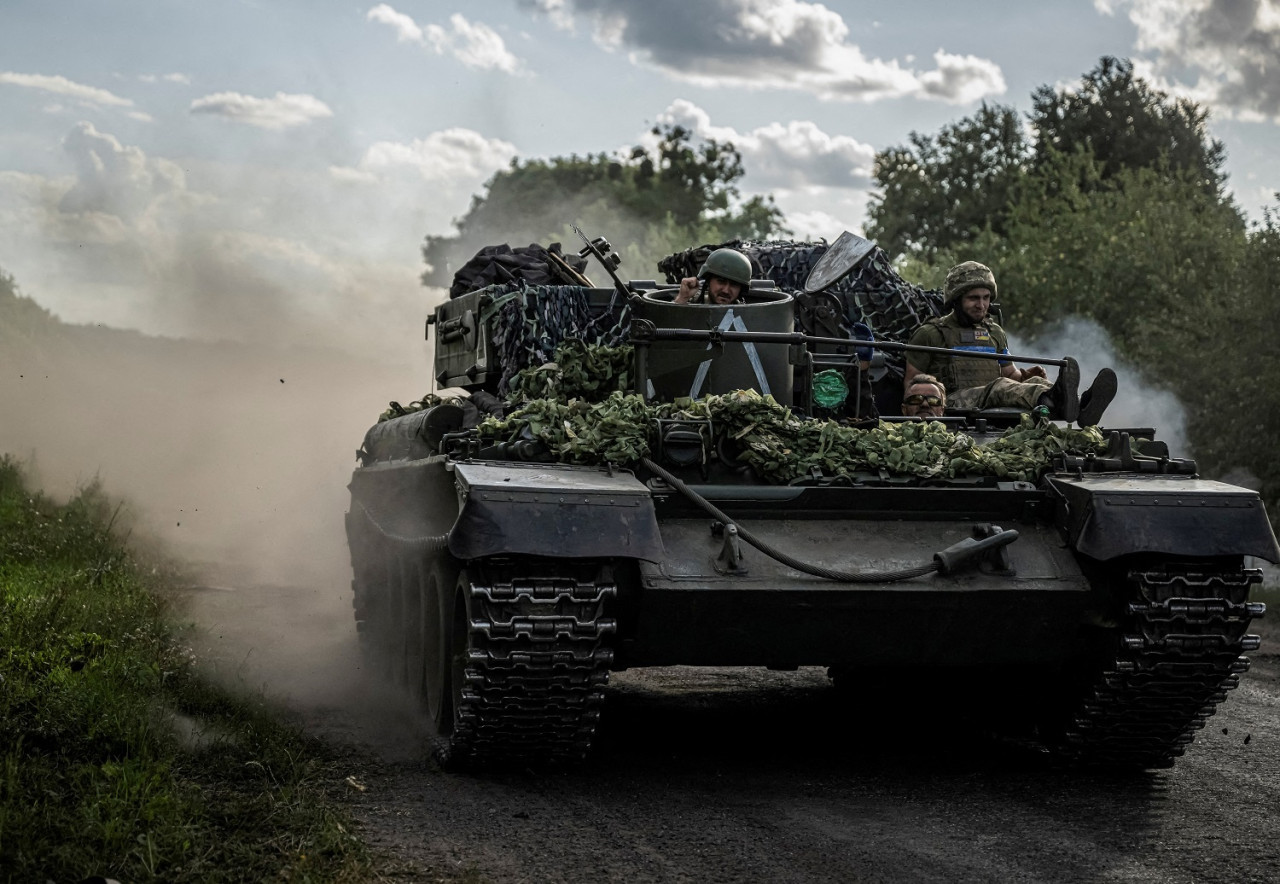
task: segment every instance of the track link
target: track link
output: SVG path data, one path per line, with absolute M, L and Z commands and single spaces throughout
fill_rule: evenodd
M 1131 571 L 1127 577 L 1136 590 L 1116 659 L 1099 675 L 1066 732 L 1065 752 L 1077 762 L 1111 767 L 1170 768 L 1226 696 L 1239 682 L 1239 675 L 1247 670 L 1250 662 L 1240 652 L 1258 649 L 1260 638 L 1244 633 L 1253 617 L 1263 615 L 1266 605 L 1247 602 L 1250 587 L 1263 579 L 1260 570 L 1226 570 L 1209 567 L 1167 565 L 1153 570 Z
M 461 694 L 457 700 L 454 732 L 447 748 L 447 761 L 470 763 L 526 761 L 559 762 L 580 760 L 589 751 L 600 713 L 613 656 L 608 642 L 616 630 L 616 620 L 604 616 L 608 602 L 618 594 L 610 568 L 601 566 L 593 576 L 582 572 L 545 573 L 546 567 L 534 569 L 518 562 L 506 567 L 480 569 L 469 589 L 468 645 Z

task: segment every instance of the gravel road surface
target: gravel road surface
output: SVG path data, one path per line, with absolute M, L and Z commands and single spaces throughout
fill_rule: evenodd
M 421 722 L 403 698 L 370 682 L 360 666 L 347 600 L 341 589 L 203 587 L 190 595 L 206 639 L 198 651 L 220 675 L 279 696 L 295 710 L 308 728 L 335 746 L 350 764 L 351 807 L 393 880 L 523 882 L 673 881 L 705 882 L 946 881 L 1275 882 L 1280 877 L 1280 630 L 1268 620 L 1254 622 L 1265 641 L 1250 670 L 1173 770 L 1119 776 L 1064 769 L 1031 747 L 997 738 L 928 701 L 862 708 L 833 691 L 821 669 L 784 673 L 742 669 L 641 670 L 614 674 L 594 752 L 582 768 L 571 772 L 526 770 L 476 774 L 443 773 L 424 754 Z M 905 698 L 926 695 L 907 684 Z

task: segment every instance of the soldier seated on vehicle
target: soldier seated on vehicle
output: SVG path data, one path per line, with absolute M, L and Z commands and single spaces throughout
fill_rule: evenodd
M 735 302 L 750 286 L 752 271 L 750 260 L 743 254 L 733 249 L 721 248 L 712 252 L 698 272 L 697 277 L 687 277 L 681 280 L 680 288 L 672 302 L 679 304 L 704 304 L 727 305 Z
M 940 381 L 931 375 L 925 374 L 917 374 L 911 379 L 902 402 L 902 415 L 924 419 L 939 418 L 944 415 L 946 404 L 946 392 Z
M 1116 375 L 1109 367 L 1101 370 L 1088 390 L 1080 395 L 1078 368 L 1073 361 L 1061 367 L 1056 383 L 1048 381 L 1041 366 L 1020 369 L 1008 360 L 970 359 L 948 355 L 908 351 L 904 377 L 907 387 L 917 374 L 932 373 L 942 381 L 952 409 L 979 409 L 997 407 L 1014 407 L 1029 410 L 1040 405 L 1049 407 L 1051 417 L 1085 426 L 1096 425 L 1118 390 Z M 951 312 L 925 323 L 910 337 L 909 344 L 1008 355 L 1007 336 L 999 324 L 987 316 L 998 288 L 991 269 L 977 262 L 967 261 L 950 268 L 944 287 L 944 304 Z

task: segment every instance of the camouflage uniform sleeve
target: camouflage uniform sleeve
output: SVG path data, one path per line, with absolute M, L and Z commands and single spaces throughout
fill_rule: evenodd
M 930 324 L 925 324 L 918 328 L 907 341 L 910 345 L 937 347 L 944 347 L 945 344 L 941 330 Z M 907 351 L 905 354 L 906 360 L 922 372 L 928 374 L 937 374 L 936 368 L 938 362 L 942 357 L 936 354 Z

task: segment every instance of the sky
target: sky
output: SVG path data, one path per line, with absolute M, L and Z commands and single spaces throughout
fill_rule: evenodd
M 318 0 L 0 0 L 0 264 L 32 298 L 68 322 L 102 324 L 163 335 L 399 352 L 422 340 L 422 319 L 441 294 L 420 286 L 422 237 L 447 234 L 489 177 L 516 159 L 621 151 L 645 142 L 654 124 L 681 123 L 702 137 L 733 141 L 744 158 L 743 195 L 772 194 L 798 238 L 828 238 L 863 228 L 875 153 L 971 114 L 985 101 L 1029 111 L 1036 87 L 1073 85 L 1105 55 L 1127 58 L 1156 87 L 1195 99 L 1210 111 L 1210 132 L 1227 147 L 1228 183 L 1240 208 L 1257 221 L 1280 188 L 1280 0 L 1118 0 L 815 2 L 800 0 L 394 0 L 388 3 Z M 632 277 L 653 277 L 654 268 L 624 268 Z M 549 232 L 576 220 L 548 218 Z

